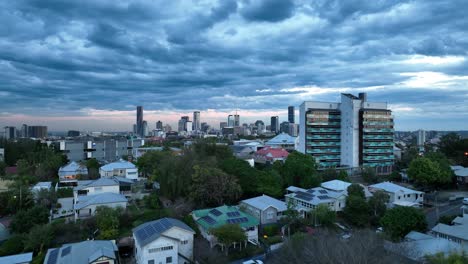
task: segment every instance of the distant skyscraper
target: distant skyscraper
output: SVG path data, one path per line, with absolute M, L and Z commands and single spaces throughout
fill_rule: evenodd
M 32 138 L 46 138 L 48 133 L 48 131 L 47 126 L 29 126 L 28 129 L 28 136 Z
M 25 138 L 29 137 L 28 132 L 28 126 L 25 124 L 23 124 L 21 130 L 21 137 Z
M 234 117 L 234 126 L 240 126 L 240 116 L 237 114 L 235 114 Z
M 226 122 L 220 122 L 220 127 L 221 131 L 223 128 L 228 126 L 228 123 Z
M 424 146 L 426 139 L 426 134 L 424 130 L 418 130 L 417 133 L 417 145 L 420 146 Z
M 137 125 L 135 124 L 133 124 L 133 134 L 136 135 L 137 135 Z
M 290 123 L 289 124 L 289 133 L 287 133 L 291 136 L 296 137 L 298 136 L 298 124 Z
M 199 111 L 195 111 L 194 113 L 193 111 L 193 130 L 198 131 L 202 130 L 201 129 L 200 118 L 200 113 Z
M 142 127 L 143 132 L 142 136 L 145 137 L 147 137 L 149 134 L 149 130 L 147 121 L 143 121 L 143 126 L 142 124 L 143 129 Z
M 201 130 L 204 132 L 208 132 L 210 130 L 210 126 L 205 122 L 201 123 Z
M 13 139 L 16 138 L 16 127 L 7 127 L 9 126 L 5 127 L 5 131 L 4 135 L 7 140 L 9 139 Z
M 228 115 L 228 123 L 227 121 L 228 127 L 234 127 L 234 121 L 235 123 L 233 115 Z
M 270 128 L 271 132 L 277 133 L 279 130 L 279 117 L 277 116 L 273 116 L 271 117 L 271 121 Z
M 192 121 L 187 121 L 185 125 L 185 131 L 190 132 L 192 131 L 193 126 L 192 122 L 193 123 Z
M 157 121 L 156 124 L 156 130 L 163 130 L 163 123 L 161 121 Z
M 289 106 L 288 109 L 288 119 L 289 123 L 295 123 L 295 113 L 294 113 L 295 111 L 294 106 Z
M 265 125 L 263 121 L 262 120 L 258 120 L 255 123 L 256 128 L 257 126 L 257 133 L 263 133 L 265 129 Z
M 67 134 L 69 138 L 70 137 L 76 137 L 80 136 L 80 131 L 70 130 L 69 130 Z
M 185 130 L 184 128 L 185 128 L 186 121 L 184 119 L 180 119 L 178 122 L 178 132 L 181 132 Z
M 137 118 L 136 122 L 137 128 L 137 135 L 141 136 L 142 137 L 144 136 L 143 125 L 143 107 L 141 106 L 137 106 Z
M 283 133 L 289 133 L 289 127 L 290 123 L 286 121 L 285 121 L 281 123 L 280 126 L 280 132 Z
M 184 122 L 184 126 L 183 131 L 187 131 L 187 122 L 188 122 L 190 121 L 189 116 L 182 116 L 181 118 Z

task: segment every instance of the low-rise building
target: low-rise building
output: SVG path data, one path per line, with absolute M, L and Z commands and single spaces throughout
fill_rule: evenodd
M 0 264 L 28 264 L 32 262 L 33 254 L 32 252 L 28 252 L 30 253 L 25 253 L 13 255 L 6 256 L 0 257 Z
M 272 164 L 277 161 L 279 161 L 284 162 L 287 158 L 289 154 L 289 152 L 284 149 L 280 148 L 274 148 L 270 146 L 267 146 L 255 152 L 254 157 L 254 159 L 255 163 L 266 164 Z
M 33 194 L 37 194 L 38 193 L 42 190 L 50 191 L 52 188 L 52 182 L 39 182 L 33 186 L 31 191 L 32 191 Z
M 320 187 L 313 188 L 306 190 L 297 187 L 291 186 L 287 188 L 289 193 L 285 195 L 286 203 L 292 203 L 297 211 L 299 211 L 304 218 L 311 210 L 317 209 L 316 207 L 323 204 L 327 205 L 332 211 L 342 211 L 346 204 L 346 194 L 342 191 L 336 191 L 328 190 L 324 188 Z
M 414 190 L 389 182 L 383 182 L 378 184 L 370 185 L 368 189 L 372 192 L 379 190 L 386 192 L 389 196 L 389 203 L 388 203 L 390 207 L 395 206 L 406 206 L 421 207 L 424 200 L 424 193 L 419 191 Z
M 468 168 L 466 168 L 462 166 L 457 165 L 455 166 L 451 166 L 452 170 L 456 177 L 458 185 L 459 184 L 468 184 Z
M 265 143 L 266 146 L 270 146 L 276 148 L 282 148 L 288 151 L 292 151 L 298 149 L 299 139 L 300 138 L 291 136 L 285 133 L 282 133 L 269 140 Z
M 211 247 L 213 247 L 220 244 L 215 236 L 211 232 L 212 229 L 228 224 L 237 224 L 245 231 L 248 241 L 254 244 L 258 244 L 258 229 L 259 221 L 254 217 L 239 210 L 239 208 L 235 206 L 230 206 L 224 205 L 219 207 L 200 210 L 193 211 L 192 216 L 198 226 L 203 237 L 209 241 Z M 244 242 L 243 240 L 238 242 Z
M 161 219 L 145 223 L 133 229 L 133 236 L 135 243 L 134 253 L 136 262 L 137 264 L 176 263 L 192 263 L 193 255 L 194 230 L 179 220 L 171 218 L 163 218 Z
M 60 184 L 64 186 L 76 186 L 76 182 L 80 179 L 81 176 L 87 176 L 88 174 L 88 170 L 86 166 L 82 164 L 72 161 L 66 165 L 59 168 L 58 175 Z
M 252 198 L 241 201 L 239 205 L 240 209 L 244 211 L 258 219 L 261 225 L 275 223 L 284 216 L 284 214 L 287 209 L 286 203 L 277 199 L 271 197 L 263 194 L 264 195 Z
M 48 249 L 44 262 L 44 264 L 116 264 L 120 263 L 118 253 L 118 249 L 114 241 L 102 240 L 89 240 L 76 243 L 65 244 L 58 248 L 54 248 Z
M 330 180 L 332 181 L 322 182 L 321 187 L 326 189 L 329 190 L 339 192 L 344 192 L 345 195 L 349 195 L 347 193 L 347 188 L 352 184 L 349 182 L 347 182 L 339 180 Z M 365 195 L 366 199 L 368 199 L 373 196 L 371 192 L 369 191 L 368 187 L 362 184 L 358 184 L 363 188 Z
M 99 171 L 102 178 L 108 178 L 116 176 L 123 177 L 128 178 L 126 179 L 137 180 L 138 178 L 138 170 L 134 164 L 128 161 L 122 160 L 121 158 L 121 160 L 107 164 L 101 167 Z
M 447 225 L 442 223 L 438 223 L 435 227 L 433 227 L 431 231 L 433 235 L 442 238 L 455 242 L 461 245 L 468 250 L 468 207 L 462 206 L 462 210 L 463 214 L 461 217 L 456 217 L 452 222 L 453 225 Z

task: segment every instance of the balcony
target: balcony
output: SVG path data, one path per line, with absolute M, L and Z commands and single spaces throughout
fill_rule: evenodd
M 366 125 L 375 125 L 384 126 L 382 125 L 388 126 L 386 125 L 390 126 L 394 125 L 393 121 L 380 122 L 378 121 L 364 121 L 363 124 Z
M 363 153 L 369 154 L 373 154 L 386 153 L 391 154 L 393 153 L 393 149 L 365 149 L 364 148 Z
M 334 153 L 338 153 L 338 154 L 340 153 L 340 149 L 338 148 L 334 149 L 311 149 L 313 150 L 308 149 L 306 152 L 309 154 L 319 154 Z
M 385 156 L 367 156 L 363 157 L 363 160 L 366 161 L 372 161 L 389 160 L 394 160 L 394 155 L 387 155 Z
M 363 166 L 365 167 L 369 167 L 386 166 L 393 166 L 394 164 L 394 162 L 363 162 Z
M 392 128 L 383 128 L 379 129 L 375 128 L 364 128 L 363 130 L 364 132 L 377 133 L 375 132 L 380 133 L 393 133 L 394 131 L 394 129 Z
M 322 140 L 327 139 L 331 139 L 340 140 L 340 135 L 314 135 L 310 136 L 306 136 L 306 139 L 312 140 L 317 139 Z
M 392 142 L 365 142 L 362 144 L 366 147 L 393 147 L 394 143 Z
M 316 147 L 325 146 L 323 147 L 332 146 L 340 146 L 340 142 L 335 142 L 331 141 L 329 142 L 308 142 L 307 141 L 306 146 Z
M 307 128 L 307 132 L 318 133 L 340 133 L 341 131 L 341 129 L 337 128 Z
M 389 140 L 393 140 L 393 135 L 363 135 L 363 139 L 380 139 L 385 140 L 385 139 Z

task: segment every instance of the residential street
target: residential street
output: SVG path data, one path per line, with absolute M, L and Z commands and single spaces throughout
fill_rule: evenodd
M 438 217 L 444 216 L 447 215 L 457 215 L 461 214 L 461 212 L 462 200 L 459 200 L 451 202 L 447 202 L 442 205 L 438 206 L 438 216 L 437 213 L 436 207 L 429 208 L 424 210 L 425 211 L 428 224 L 428 229 L 432 229 L 437 223 L 438 221 Z

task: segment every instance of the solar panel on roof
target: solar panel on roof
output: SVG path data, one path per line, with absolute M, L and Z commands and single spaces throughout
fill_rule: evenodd
M 136 234 L 139 239 L 144 240 L 148 237 L 148 235 L 145 231 L 144 229 L 141 229 L 137 231 Z
M 326 199 L 330 199 L 330 197 L 326 195 L 321 195 L 323 196 L 318 196 L 318 198 L 322 200 Z
M 152 226 L 154 231 L 160 233 L 161 233 L 168 228 L 168 226 L 160 223 L 153 223 Z
M 209 212 L 212 214 L 216 216 L 220 216 L 222 214 L 219 210 L 215 209 L 213 209 Z
M 201 218 L 206 222 L 211 225 L 215 224 L 216 222 L 214 219 L 209 216 L 205 216 Z
M 325 190 L 319 190 L 319 192 L 323 194 L 327 194 L 328 192 Z
M 150 236 L 155 233 L 155 230 L 153 226 L 152 225 L 148 225 L 143 228 L 147 234 L 149 236 Z
M 227 222 L 230 224 L 234 224 L 248 222 L 248 218 L 246 217 L 240 217 L 242 218 L 237 218 L 227 219 Z
M 302 192 L 299 192 L 298 194 L 297 192 L 295 197 L 299 199 L 305 200 L 309 200 L 313 199 L 314 196 L 313 195 Z
M 71 252 L 71 247 L 69 246 L 67 247 L 63 249 L 62 248 L 61 257 L 63 257 L 67 255 Z
M 59 249 L 54 249 L 54 251 L 53 249 L 49 255 L 48 261 L 47 264 L 56 264 L 58 255 Z
M 236 211 L 237 212 L 229 212 L 227 213 L 228 217 L 235 217 L 240 216 L 240 213 Z

